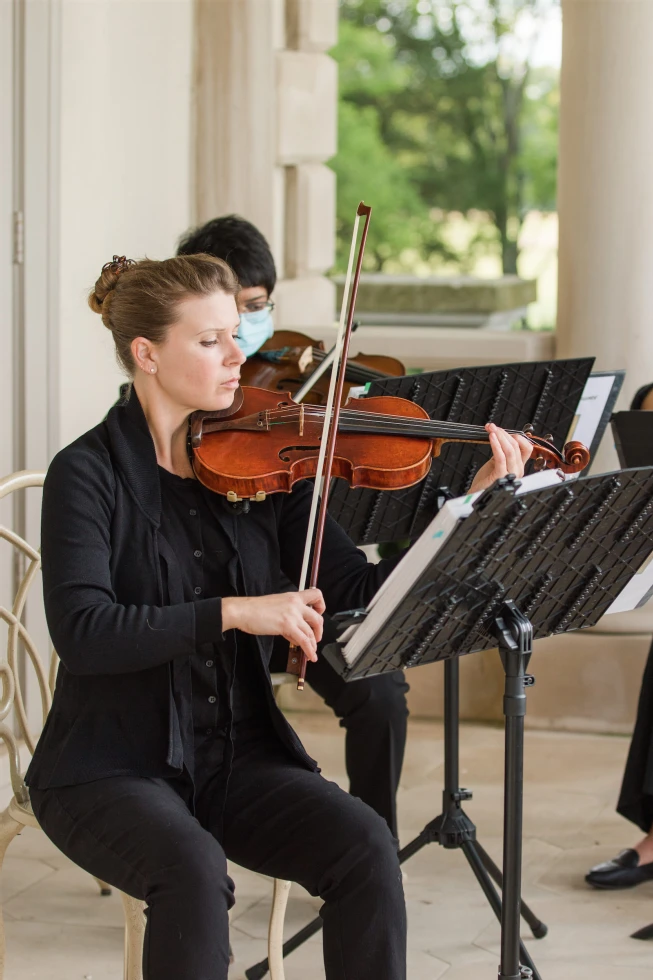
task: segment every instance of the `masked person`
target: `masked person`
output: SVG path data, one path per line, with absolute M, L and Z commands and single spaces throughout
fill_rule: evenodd
M 408 712 L 406 696 L 409 687 L 401 670 L 347 684 L 323 658 L 319 656 L 317 662 L 308 665 L 306 681 L 333 711 L 346 731 L 345 758 L 351 794 L 363 800 L 385 819 L 394 837 L 398 838 L 396 796 L 402 769 L 406 741 Z M 235 299 L 241 318 L 238 343 L 247 357 L 255 353 L 273 333 L 271 296 L 276 283 L 276 270 L 271 251 L 265 238 L 255 226 L 239 216 L 231 215 L 214 219 L 185 235 L 178 248 L 178 254 L 206 253 L 227 261 L 238 278 L 241 287 Z M 273 668 L 280 671 L 285 670 L 288 646 L 281 641 L 275 645 Z M 325 624 L 325 643 L 335 639 L 334 627 L 327 617 Z
M 82 869 L 148 904 L 143 970 L 144 980 L 228 980 L 228 911 L 235 899 L 226 860 L 272 877 L 294 880 L 323 901 L 325 973 L 328 980 L 406 980 L 406 920 L 400 868 L 388 825 L 371 808 L 324 778 L 275 703 L 268 667 L 274 635 L 299 645 L 313 662 L 322 633 L 322 613 L 367 603 L 397 562 L 394 558 L 372 565 L 333 520 L 327 524 L 318 589 L 281 593 L 274 589 L 281 573 L 298 582 L 312 490 L 304 481 L 287 493 L 273 494 L 246 515 L 196 481 L 188 452 L 189 417 L 194 410 L 221 411 L 232 405 L 244 356 L 238 344 L 237 279 L 225 263 L 206 254 L 135 263 L 116 257 L 104 267 L 88 300 L 113 336 L 118 358 L 132 380 L 130 392 L 111 408 L 105 420 L 62 451 L 53 459 L 44 484 L 42 522 L 43 588 L 48 627 L 61 661 L 51 709 L 26 776 L 34 812 L 47 836 Z M 493 458 L 475 477 L 478 490 L 510 471 L 520 476 L 531 445 L 489 425 Z

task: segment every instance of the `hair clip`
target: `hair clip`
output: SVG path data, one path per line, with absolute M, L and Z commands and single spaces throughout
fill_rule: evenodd
M 128 267 L 135 264 L 134 260 L 125 258 L 127 257 L 125 256 L 114 255 L 112 261 L 105 263 L 102 269 L 103 272 L 109 270 L 115 273 L 116 276 L 121 274 Z

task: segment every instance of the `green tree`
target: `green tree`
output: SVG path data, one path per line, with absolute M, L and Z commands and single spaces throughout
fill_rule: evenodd
M 404 159 L 381 137 L 379 105 L 389 103 L 401 93 L 410 80 L 410 72 L 395 59 L 393 50 L 379 30 L 343 22 L 336 56 L 340 65 L 340 92 L 338 154 L 331 164 L 337 175 L 338 196 L 337 205 L 337 267 L 343 270 L 348 256 L 354 216 L 360 200 L 374 203 L 374 219 L 371 224 L 366 252 L 366 267 L 370 270 L 381 270 L 389 259 L 396 260 L 406 249 L 421 253 L 434 251 L 449 255 L 438 235 L 438 225 L 427 218 L 418 187 Z M 365 91 L 365 101 L 361 104 L 356 97 Z
M 395 193 L 411 230 L 411 241 L 422 255 L 444 250 L 437 230 L 427 218 L 435 209 L 466 212 L 473 208 L 487 212 L 495 223 L 504 272 L 516 272 L 519 230 L 528 209 L 552 207 L 555 190 L 555 145 L 557 122 L 557 91 L 554 77 L 535 79 L 530 62 L 540 20 L 558 0 L 341 0 L 341 39 L 335 54 L 341 70 L 341 145 L 334 166 L 339 174 L 346 171 L 345 159 L 356 143 L 355 121 L 376 134 L 366 145 L 369 152 L 381 150 L 379 176 Z M 378 232 L 387 248 L 376 245 L 377 262 L 402 239 L 398 225 L 391 236 Z M 376 155 L 361 172 L 365 181 L 377 164 Z

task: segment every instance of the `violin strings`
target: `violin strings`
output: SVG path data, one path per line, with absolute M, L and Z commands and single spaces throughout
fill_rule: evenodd
M 406 429 L 420 429 L 424 431 L 425 438 L 435 427 L 441 432 L 445 431 L 460 435 L 464 433 L 469 436 L 480 435 L 487 439 L 488 434 L 484 427 L 478 426 L 469 426 L 460 424 L 397 416 L 377 413 L 354 412 L 343 410 L 340 417 L 342 422 L 350 422 L 353 426 L 363 422 Z M 293 408 L 269 413 L 268 419 L 274 424 L 280 424 L 300 420 L 300 413 Z M 304 419 L 321 422 L 324 420 L 324 412 L 319 409 L 312 410 L 307 408 L 304 413 Z
M 434 427 L 443 436 L 447 435 L 471 438 L 477 436 L 485 441 L 490 437 L 484 427 L 467 425 L 436 420 L 430 420 L 342 409 L 340 418 L 342 423 L 348 422 L 352 425 L 358 425 L 366 422 L 377 428 L 381 425 L 397 429 L 422 431 L 425 438 L 432 436 Z M 299 408 L 291 407 L 285 409 L 274 410 L 268 413 L 270 424 L 282 424 L 297 421 L 301 418 Z M 324 422 L 324 410 L 317 406 L 306 406 L 304 410 L 304 420 Z M 514 434 L 523 434 L 516 430 L 506 430 Z

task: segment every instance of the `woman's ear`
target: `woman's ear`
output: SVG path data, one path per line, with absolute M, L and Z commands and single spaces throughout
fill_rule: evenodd
M 136 367 L 146 374 L 155 374 L 157 369 L 156 359 L 153 344 L 145 338 L 139 337 L 132 340 L 131 347 L 132 354 Z

